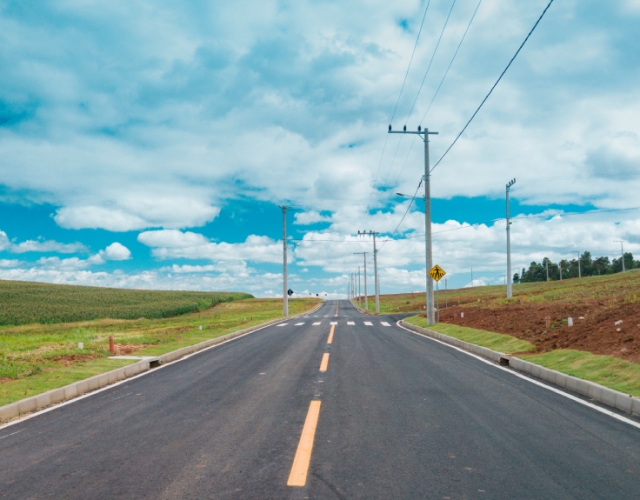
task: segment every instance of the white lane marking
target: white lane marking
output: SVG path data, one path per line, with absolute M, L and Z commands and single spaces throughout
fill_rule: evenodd
M 404 327 L 398 321 L 396 325 L 407 331 L 426 339 L 436 342 L 465 354 L 493 367 L 520 378 L 540 387 L 546 389 L 559 395 L 583 405 L 628 424 L 640 429 L 640 423 L 634 421 L 611 411 L 593 404 L 560 390 L 530 378 L 513 370 L 497 365 L 490 361 L 465 350 L 433 338 L 418 333 Z
M 381 322 L 381 325 L 389 327 L 390 326 L 392 326 L 387 322 Z
M 120 385 L 128 383 L 138 378 L 148 375 L 152 373 L 156 373 L 160 370 L 189 359 L 194 356 L 216 348 L 228 343 L 236 341 L 257 332 L 275 326 L 272 324 L 268 324 L 246 333 L 213 345 L 187 355 L 168 363 L 162 365 L 152 370 L 148 370 L 133 376 L 124 379 L 96 390 L 54 405 L 44 409 L 22 416 L 18 419 L 4 424 L 0 424 L 0 430 L 6 428 L 13 426 L 40 415 L 46 413 L 53 411 L 60 408 L 111 389 Z
M 0 439 L 2 439 L 12 436 L 21 432 L 23 432 L 24 428 L 23 430 L 20 430 L 4 436 L 1 436 Z
M 354 326 L 355 324 L 355 322 L 353 321 L 349 321 L 346 323 L 350 326 Z
M 315 322 L 314 321 L 313 326 L 317 326 L 321 324 L 321 322 Z
M 312 317 L 317 318 L 319 317 L 319 315 L 315 315 Z
M 304 322 L 298 322 L 300 323 L 296 323 L 295 326 L 301 326 L 305 324 Z
M 282 323 L 280 324 L 276 325 L 279 327 L 287 326 L 289 324 L 287 323 Z
M 326 318 L 330 317 L 330 315 L 324 315 L 325 319 Z
M 366 321 L 365 320 L 364 325 L 369 326 L 373 326 L 372 322 L 368 322 Z
M 330 325 L 336 325 L 339 323 L 335 321 L 334 322 L 330 322 Z
M 112 401 L 118 400 L 128 396 L 134 393 L 132 392 L 129 393 L 122 396 L 120 396 L 111 400 Z

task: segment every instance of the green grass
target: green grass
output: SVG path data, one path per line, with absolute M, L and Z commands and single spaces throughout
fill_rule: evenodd
M 132 355 L 157 355 L 281 317 L 282 313 L 282 300 L 272 299 L 247 299 L 223 303 L 200 311 L 171 318 L 126 320 L 110 319 L 82 322 L 44 325 L 37 324 L 8 327 L 0 327 L 0 405 L 53 389 L 81 379 L 123 366 L 122 361 L 108 360 L 108 337 L 113 336 L 117 347 Z M 295 299 L 289 301 L 289 314 L 293 315 L 312 310 L 320 301 L 313 299 Z M 84 349 L 78 349 L 78 342 L 84 342 Z
M 219 303 L 253 297 L 249 294 L 230 292 L 152 291 L 49 284 L 0 280 L 0 325 L 18 325 L 34 323 L 51 324 L 55 323 L 85 321 L 106 318 L 122 319 L 153 318 L 165 318 L 205 309 Z
M 526 341 L 521 340 L 511 336 L 492 332 L 443 323 L 428 326 L 428 328 L 434 331 L 477 345 L 491 349 L 503 353 L 511 353 L 532 352 L 536 350 L 534 345 Z M 426 318 L 419 316 L 415 316 L 404 319 L 409 323 L 425 328 L 427 328 Z
M 640 364 L 629 362 L 615 357 L 593 354 L 583 351 L 563 349 L 559 349 L 546 353 L 521 355 L 522 359 L 578 378 L 590 381 L 633 396 L 640 397 Z

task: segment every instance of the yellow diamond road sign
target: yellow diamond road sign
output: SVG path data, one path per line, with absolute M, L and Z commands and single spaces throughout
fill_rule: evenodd
M 441 278 L 445 276 L 446 272 L 438 265 L 437 264 L 429 271 L 429 275 L 437 282 L 439 282 Z

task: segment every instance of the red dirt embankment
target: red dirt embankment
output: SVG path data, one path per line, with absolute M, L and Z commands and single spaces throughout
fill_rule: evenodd
M 537 347 L 538 353 L 562 348 L 582 350 L 597 354 L 610 355 L 636 362 L 640 361 L 640 304 L 632 303 L 613 303 L 606 299 L 592 299 L 569 303 L 558 301 L 543 304 L 514 302 L 497 307 L 476 306 L 472 303 L 441 309 L 440 321 L 463 326 L 506 334 L 531 342 Z M 551 318 L 551 326 L 547 330 L 545 322 L 546 315 Z M 573 318 L 573 326 L 568 326 L 567 322 L 568 316 Z M 462 319 L 460 312 L 465 312 Z

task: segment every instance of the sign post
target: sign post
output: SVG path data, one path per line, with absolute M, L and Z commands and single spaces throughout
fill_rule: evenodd
M 436 264 L 428 273 L 430 277 L 436 281 L 436 296 L 437 322 L 441 321 L 440 320 L 439 299 L 439 281 L 447 274 L 440 266 Z

